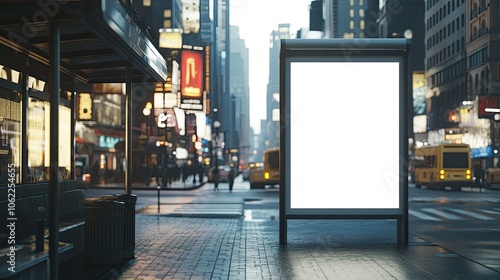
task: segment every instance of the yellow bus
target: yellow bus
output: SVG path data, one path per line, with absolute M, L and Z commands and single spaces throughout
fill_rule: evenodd
M 451 143 L 449 144 L 442 144 L 434 146 L 428 146 L 416 148 L 414 152 L 415 159 L 414 180 L 416 187 L 420 188 L 423 184 L 430 188 L 434 188 L 441 189 L 448 186 L 453 189 L 472 185 L 471 163 L 470 148 L 468 144 L 457 144 Z
M 263 152 L 263 168 L 252 169 L 250 179 L 250 188 L 263 188 L 267 185 L 273 186 L 275 185 L 279 185 L 280 178 L 279 163 L 279 148 L 270 148 Z

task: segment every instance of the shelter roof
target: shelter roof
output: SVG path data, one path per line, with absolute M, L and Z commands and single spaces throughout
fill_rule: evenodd
M 155 47 L 146 33 L 134 20 L 118 0 L 62 0 L 58 1 L 50 0 L 46 1 L 34 0 L 1 0 L 0 5 L 2 12 L 0 16 L 0 64 L 7 66 L 19 71 L 26 68 L 26 55 L 30 57 L 30 75 L 47 81 L 48 75 L 50 36 L 50 20 L 55 17 L 59 18 L 60 26 L 60 36 L 61 82 L 74 79 L 84 83 L 121 83 L 126 82 L 126 68 L 130 63 L 132 71 L 132 82 L 154 82 L 165 81 L 167 76 L 167 67 L 164 59 Z

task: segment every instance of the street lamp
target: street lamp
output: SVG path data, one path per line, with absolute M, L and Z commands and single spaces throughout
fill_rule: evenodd
M 216 120 L 215 120 L 213 125 L 217 132 L 218 132 L 219 128 L 220 130 L 221 125 L 220 121 Z
M 215 151 L 215 165 L 217 168 L 218 164 L 218 156 L 217 154 L 218 146 L 219 130 L 221 126 L 221 122 L 219 120 L 215 120 L 213 123 L 213 127 L 215 131 L 215 142 L 214 140 L 215 147 L 213 147 Z M 215 112 L 217 112 L 215 108 L 214 111 Z M 212 152 L 214 152 L 213 150 Z
M 151 102 L 147 102 L 143 110 L 143 115 L 147 118 L 146 125 L 146 141 L 145 145 L 146 163 L 146 164 L 149 169 L 149 155 L 147 150 L 147 146 L 149 141 L 149 126 L 150 118 L 152 110 L 152 104 Z
M 152 103 L 151 102 L 147 102 L 143 110 L 143 112 L 144 116 L 148 117 L 150 116 L 152 107 Z

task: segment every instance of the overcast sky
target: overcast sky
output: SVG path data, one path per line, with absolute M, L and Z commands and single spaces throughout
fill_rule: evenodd
M 256 133 L 260 133 L 260 120 L 266 118 L 265 110 L 266 92 L 269 74 L 269 43 L 270 33 L 278 28 L 279 23 L 290 23 L 292 36 L 295 37 L 296 31 L 303 27 L 308 27 L 309 23 L 309 5 L 312 0 L 230 0 L 230 25 L 239 26 L 240 35 L 249 50 L 249 71 L 250 103 L 250 124 Z

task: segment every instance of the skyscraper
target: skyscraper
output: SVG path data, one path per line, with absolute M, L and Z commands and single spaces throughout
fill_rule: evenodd
M 264 149 L 279 146 L 279 96 L 280 66 L 279 62 L 280 56 L 281 39 L 286 39 L 290 38 L 290 24 L 286 23 L 287 24 L 279 24 L 278 29 L 271 32 L 270 37 L 269 62 L 269 79 L 267 87 L 266 100 L 266 126 L 261 129 L 261 133 L 264 140 L 263 147 Z
M 324 30 L 324 38 L 354 38 L 377 37 L 376 29 L 374 29 L 374 19 L 378 14 L 378 0 L 323 0 Z
M 230 64 L 231 74 L 229 78 L 230 80 L 230 91 L 232 103 L 232 118 L 234 121 L 232 124 L 231 131 L 234 131 L 235 135 L 233 139 L 232 147 L 238 148 L 240 161 L 241 159 L 244 163 L 250 150 L 249 133 L 250 124 L 249 107 L 249 51 L 245 44 L 244 40 L 240 39 L 239 34 L 239 27 L 235 26 L 230 26 L 231 35 L 230 40 L 231 47 Z

